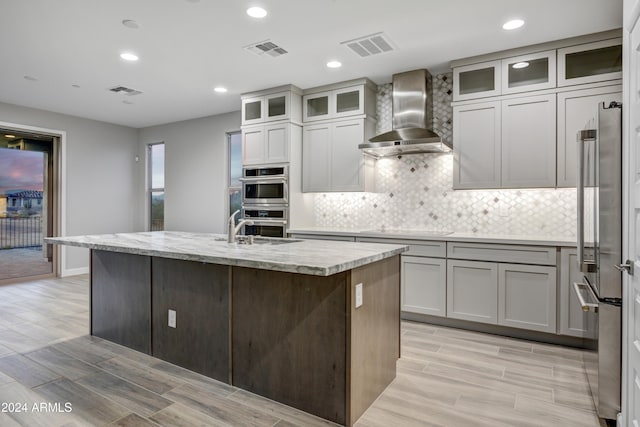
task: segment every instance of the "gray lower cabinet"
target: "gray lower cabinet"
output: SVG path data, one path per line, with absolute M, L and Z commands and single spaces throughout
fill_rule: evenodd
M 560 290 L 559 295 L 560 299 L 559 322 L 559 334 L 576 337 L 593 339 L 595 331 L 595 318 L 591 312 L 583 312 L 572 283 L 582 281 L 582 275 L 578 269 L 577 260 L 577 252 L 575 248 L 561 248 L 561 255 Z
M 545 266 L 508 264 L 498 264 L 498 324 L 513 327 L 552 333 L 556 333 L 556 267 Z
M 409 250 L 401 255 L 401 312 L 435 316 L 583 338 L 591 338 L 593 318 L 583 313 L 572 286 L 580 277 L 575 260 L 575 248 L 561 248 L 561 263 L 557 264 L 557 247 L 514 244 L 492 244 L 472 242 L 414 240 L 391 238 L 293 234 L 293 238 L 304 238 L 398 244 L 409 245 Z
M 498 263 L 460 260 L 447 260 L 447 317 L 485 323 L 496 324 L 498 320 L 497 316 L 498 288 Z
M 433 258 L 410 256 L 401 256 L 401 311 L 406 312 L 417 313 L 438 316 L 446 316 L 446 259 Z

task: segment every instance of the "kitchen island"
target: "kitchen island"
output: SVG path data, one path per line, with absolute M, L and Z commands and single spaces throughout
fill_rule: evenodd
M 91 248 L 91 334 L 128 347 L 341 424 L 352 425 L 395 377 L 397 360 L 400 355 L 400 253 L 408 248 L 402 245 L 262 238 L 250 245 L 227 242 L 223 235 L 172 232 L 147 232 L 53 238 L 46 239 L 51 243 Z

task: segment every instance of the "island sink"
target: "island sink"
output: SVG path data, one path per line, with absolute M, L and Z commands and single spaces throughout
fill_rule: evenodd
M 404 245 L 261 238 L 256 238 L 253 245 L 230 244 L 220 235 L 168 232 L 149 232 L 55 238 L 48 238 L 46 242 L 91 248 L 91 334 L 305 411 L 339 424 L 351 426 L 396 376 L 396 360 L 400 357 L 400 253 L 408 249 Z M 355 307 L 355 288 L 361 284 L 363 289 L 363 305 Z M 168 310 L 176 311 L 177 327 L 169 327 Z

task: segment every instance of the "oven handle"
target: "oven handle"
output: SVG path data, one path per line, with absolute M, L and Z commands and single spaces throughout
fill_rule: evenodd
M 287 181 L 287 177 L 283 175 L 278 175 L 276 176 L 272 176 L 252 177 L 248 178 L 248 177 L 239 178 L 239 181 L 244 182 L 252 182 L 259 183 L 262 181 L 266 182 L 279 181 L 285 182 Z
M 250 219 L 253 221 L 253 225 L 283 225 L 283 226 L 287 224 L 286 220 L 263 219 L 259 219 L 254 217 L 247 217 L 245 218 Z
M 585 168 L 584 161 L 584 146 L 587 140 L 595 140 L 596 136 L 596 130 L 595 129 L 583 130 L 578 132 L 577 145 L 578 143 L 578 166 L 577 189 L 577 261 L 580 271 L 587 272 L 592 271 L 595 266 L 594 260 L 585 261 L 584 248 L 585 244 L 584 239 L 584 193 L 585 185 L 583 180 Z

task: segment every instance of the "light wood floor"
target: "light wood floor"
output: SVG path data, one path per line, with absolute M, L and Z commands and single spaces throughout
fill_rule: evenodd
M 216 426 L 273 426 L 277 427 L 334 425 L 310 415 L 210 379 L 148 356 L 88 335 L 88 276 L 71 277 L 0 286 L 0 426 Z M 402 322 L 402 358 L 398 363 L 398 377 L 357 423 L 358 427 L 445 426 L 599 426 L 584 373 L 579 350 L 409 322 Z M 26 403 L 26 411 L 18 412 L 7 404 Z M 66 402 L 71 404 L 71 412 L 64 412 Z M 41 403 L 59 403 L 46 409 Z

